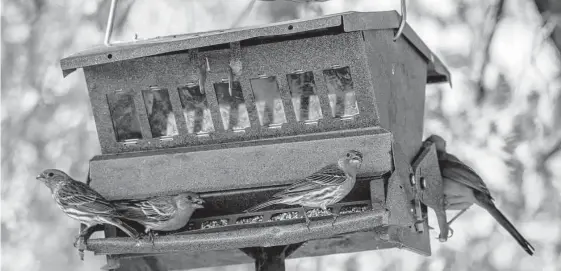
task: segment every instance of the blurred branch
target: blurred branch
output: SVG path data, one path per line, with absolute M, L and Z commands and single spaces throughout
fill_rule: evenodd
M 486 69 L 489 64 L 490 60 L 490 48 L 493 41 L 499 23 L 502 18 L 504 11 L 505 0 L 498 0 L 497 5 L 496 3 L 495 13 L 492 15 L 490 28 L 489 35 L 483 50 L 483 60 L 480 67 L 478 80 L 477 83 L 477 87 L 478 91 L 476 100 L 477 104 L 481 104 L 486 95 L 486 90 L 484 84 L 484 78 Z
M 536 7 L 542 18 L 545 23 L 551 20 L 555 21 L 555 26 L 553 30 L 549 36 L 551 38 L 559 53 L 561 53 L 561 2 L 557 0 L 534 0 Z
M 551 149 L 543 154 L 540 160 L 540 165 L 546 166 L 544 165 L 554 156 L 561 151 L 561 136 L 557 141 L 557 142 L 552 145 Z

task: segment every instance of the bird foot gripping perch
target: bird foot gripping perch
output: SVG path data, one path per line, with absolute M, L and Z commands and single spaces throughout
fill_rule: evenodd
M 416 193 L 420 201 L 421 202 L 434 210 L 439 224 L 440 232 L 438 239 L 442 242 L 445 242 L 450 236 L 450 230 L 445 210 L 443 184 L 437 157 L 435 146 L 431 141 L 425 141 L 420 151 L 414 160 L 412 166 L 415 174 L 411 176 L 416 182 L 411 184 L 416 187 Z

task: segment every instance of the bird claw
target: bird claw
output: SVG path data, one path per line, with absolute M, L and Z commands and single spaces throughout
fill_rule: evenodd
M 74 245 L 74 247 L 78 249 L 78 253 L 81 261 L 84 261 L 84 253 L 86 246 L 86 241 L 81 235 L 77 236 L 75 241 L 73 245 Z
M 86 241 L 84 237 L 79 235 L 80 236 L 77 236 L 73 244 L 74 247 L 80 249 L 85 249 L 86 245 Z
M 331 225 L 333 227 L 338 217 L 338 215 L 334 215 L 333 218 Z
M 443 234 L 440 234 L 438 238 L 435 239 L 437 239 L 441 242 L 446 242 L 448 238 L 449 240 L 454 234 L 454 230 L 451 228 L 449 228 L 448 236 L 446 238 L 441 235 Z

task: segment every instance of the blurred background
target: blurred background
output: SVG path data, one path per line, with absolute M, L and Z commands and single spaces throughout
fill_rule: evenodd
M 401 249 L 288 260 L 288 270 L 561 270 L 561 76 L 560 63 L 561 33 L 561 0 L 409 0 L 408 5 L 408 22 L 429 47 L 448 65 L 452 74 L 453 88 L 445 84 L 427 87 L 425 135 L 438 133 L 448 141 L 450 150 L 474 168 L 486 181 L 499 207 L 536 249 L 535 257 L 527 256 L 512 238 L 481 208 L 473 207 L 454 223 L 455 235 L 445 244 L 432 239 L 433 256 L 425 257 Z M 58 61 L 64 56 L 102 43 L 110 0 L 2 0 L 1 139 L 2 143 L 1 242 L 2 270 L 81 270 L 99 270 L 106 258 L 87 253 L 85 262 L 80 261 L 72 244 L 78 225 L 62 213 L 54 204 L 47 188 L 33 178 L 44 168 L 59 168 L 78 179 L 85 179 L 89 159 L 100 151 L 82 69 L 63 79 Z M 119 0 L 113 40 L 132 40 L 135 34 L 140 38 L 226 28 L 239 16 L 250 0 L 202 0 L 180 1 Z M 400 10 L 399 0 L 332 0 L 324 3 L 258 2 L 241 25 L 247 26 L 349 11 Z M 252 264 L 198 270 L 253 270 Z M 436 228 L 435 218 L 430 216 L 431 225 Z

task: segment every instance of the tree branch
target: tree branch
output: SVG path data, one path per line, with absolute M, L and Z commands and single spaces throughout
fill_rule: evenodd
M 484 99 L 486 95 L 486 90 L 484 84 L 484 77 L 486 69 L 490 61 L 490 48 L 494 38 L 497 28 L 498 24 L 503 17 L 505 0 L 499 0 L 496 5 L 495 12 L 492 16 L 492 21 L 490 27 L 489 35 L 486 43 L 483 50 L 483 58 L 482 63 L 480 67 L 478 80 L 477 83 L 478 92 L 477 95 L 477 101 L 476 99 L 477 104 L 481 104 Z
M 534 0 L 534 2 L 538 11 L 542 17 L 544 24 L 551 18 L 554 18 L 554 20 L 557 20 L 556 25 L 549 37 L 551 38 L 559 53 L 561 53 L 561 5 L 560 1 L 556 0 Z

